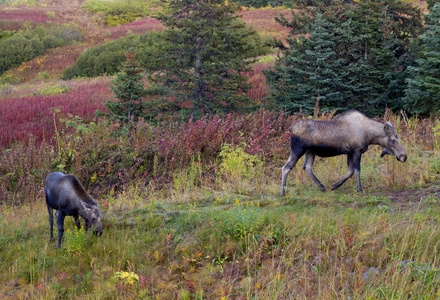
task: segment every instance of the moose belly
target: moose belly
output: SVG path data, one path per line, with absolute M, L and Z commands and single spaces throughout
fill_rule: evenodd
M 345 149 L 337 147 L 332 147 L 325 145 L 314 145 L 316 146 L 311 146 L 309 151 L 318 156 L 323 157 L 330 157 L 344 154 L 348 154 L 350 151 L 347 149 Z

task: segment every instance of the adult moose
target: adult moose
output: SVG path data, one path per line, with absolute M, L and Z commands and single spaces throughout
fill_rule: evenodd
M 332 120 L 326 121 L 318 121 L 307 119 L 303 119 L 291 125 L 289 129 L 290 133 L 291 149 L 290 157 L 282 169 L 282 175 L 281 196 L 285 195 L 284 187 L 285 187 L 288 174 L 295 166 L 300 157 L 305 156 L 304 163 L 302 168 L 313 180 L 320 188 L 324 192 L 326 187 L 317 179 L 312 170 L 313 163 L 316 155 L 323 157 L 329 157 L 346 154 L 347 156 L 348 174 L 332 186 L 332 190 L 336 189 L 340 186 L 356 172 L 357 186 L 358 190 L 362 191 L 360 179 L 360 167 L 362 154 L 368 150 L 369 145 L 379 145 L 383 147 L 382 157 L 387 154 L 396 156 L 397 160 L 401 162 L 405 162 L 407 158 L 406 151 L 400 143 L 399 139 L 390 121 L 383 124 L 370 119 L 361 113 L 355 110 L 351 110 L 341 114 Z
M 101 235 L 102 233 L 102 227 L 100 222 L 101 216 L 100 212 L 97 206 L 97 202 L 89 196 L 76 176 L 72 175 L 67 175 L 61 172 L 55 172 L 50 174 L 46 177 L 45 184 L 45 188 L 46 202 L 49 215 L 50 235 L 50 240 L 53 241 L 53 209 L 57 210 L 56 216 L 57 218 L 58 238 L 57 249 L 61 246 L 62 237 L 64 232 L 64 222 L 65 216 L 73 216 L 75 220 L 75 224 L 79 230 L 80 226 L 79 215 L 85 220 L 85 230 L 92 226 L 94 234 Z

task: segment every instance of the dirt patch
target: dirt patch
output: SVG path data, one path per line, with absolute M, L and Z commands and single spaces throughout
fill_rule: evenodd
M 414 204 L 423 202 L 423 200 L 429 197 L 432 198 L 440 198 L 440 186 L 432 184 L 432 186 L 421 189 L 415 189 L 398 191 L 394 191 L 390 193 L 387 193 L 387 197 L 392 201 L 392 203 L 402 207 L 413 206 Z

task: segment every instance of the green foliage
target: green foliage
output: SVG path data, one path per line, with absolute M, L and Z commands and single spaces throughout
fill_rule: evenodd
M 431 10 L 435 5 L 436 4 L 440 2 L 439 0 L 426 0 L 428 10 L 430 10 L 431 12 Z
M 125 54 L 126 60 L 117 76 L 112 82 L 111 90 L 113 91 L 117 100 L 113 102 L 109 100 L 104 103 L 104 105 L 109 111 L 108 115 L 112 121 L 116 119 L 126 123 L 132 120 L 136 121 L 141 117 L 145 117 L 145 113 L 144 110 L 146 107 L 143 99 L 146 94 L 143 81 L 143 72 L 135 58 L 134 52 L 130 51 Z M 98 110 L 98 115 L 101 114 Z
M 106 14 L 105 20 L 109 26 L 116 26 L 127 23 L 132 22 L 141 18 L 149 16 L 151 13 L 151 8 L 157 5 L 157 0 L 131 0 L 127 1 L 121 0 L 87 0 L 85 6 L 89 11 L 98 12 L 102 12 Z
M 33 95 L 43 95 L 41 96 L 50 95 L 56 95 L 64 93 L 70 90 L 70 89 L 68 86 L 64 85 L 57 85 L 53 86 L 49 86 L 38 89 L 38 91 Z
M 110 75 L 116 73 L 125 60 L 125 54 L 128 50 L 133 48 L 136 54 L 136 58 L 140 63 L 142 67 L 153 71 L 158 69 L 158 62 L 153 58 L 159 54 L 164 42 L 161 37 L 161 33 L 154 31 L 150 31 L 143 35 L 129 35 L 116 40 L 87 49 L 80 55 L 75 64 L 70 67 L 66 68 L 63 74 L 63 79 L 67 80 L 77 77 L 90 77 L 103 75 L 105 74 Z
M 426 16 L 427 32 L 421 38 L 422 49 L 420 56 L 416 61 L 416 66 L 412 66 L 408 67 L 409 76 L 407 80 L 408 84 L 405 94 L 405 108 L 410 112 L 416 114 L 428 115 L 431 113 L 437 114 L 440 110 L 440 54 L 438 50 L 440 46 L 440 4 L 435 4 L 430 11 L 430 14 Z
M 167 28 L 164 32 L 164 37 L 167 43 L 165 48 L 158 58 L 163 64 L 165 70 L 154 78 L 166 87 L 177 105 L 176 109 L 188 114 L 202 114 L 237 110 L 247 105 L 249 101 L 245 93 L 250 87 L 242 72 L 248 71 L 253 60 L 248 59 L 262 53 L 265 48 L 261 46 L 254 29 L 248 28 L 236 13 L 239 9 L 236 3 L 227 3 L 223 0 L 205 1 L 199 0 L 169 1 L 168 12 L 157 17 Z
M 0 30 L 0 40 L 4 38 L 8 38 L 13 36 L 14 34 L 14 32 L 7 30 L 4 31 Z
M 291 22 L 280 18 L 280 23 L 291 28 L 293 32 L 307 32 L 309 37 L 302 36 L 298 39 L 288 39 L 289 47 L 277 61 L 273 70 L 266 72 L 267 80 L 272 90 L 272 97 L 280 108 L 292 113 L 302 110 L 312 112 L 316 107 L 327 111 L 337 109 L 344 110 L 352 108 L 358 109 L 371 116 L 379 115 L 387 108 L 398 108 L 400 99 L 403 95 L 404 88 L 402 76 L 405 64 L 408 64 L 408 52 L 410 48 L 409 41 L 421 31 L 420 12 L 408 9 L 406 5 L 392 1 L 386 5 L 381 1 L 363 0 L 354 5 L 338 1 L 328 6 L 322 5 L 312 9 L 313 15 L 296 14 Z M 410 15 L 403 18 L 403 13 Z
M 225 240 L 229 238 L 236 240 L 240 240 L 252 234 L 259 233 L 264 223 L 264 216 L 261 210 L 250 203 L 242 204 L 237 199 L 235 205 L 228 210 L 220 213 L 213 218 L 216 223 L 215 227 L 217 227 L 222 236 Z
M 64 24 L 60 25 L 53 25 L 47 28 L 41 26 L 37 27 L 33 30 L 29 31 L 20 32 L 8 38 L 0 39 L 0 53 L 3 53 L 0 57 L 0 75 L 12 68 L 18 66 L 22 63 L 30 60 L 39 55 L 43 54 L 47 49 L 56 47 L 76 41 L 82 40 L 83 36 L 81 32 L 76 25 L 68 24 Z
M 66 230 L 63 237 L 64 239 L 63 243 L 63 247 L 70 253 L 75 254 L 81 254 L 81 253 L 85 248 L 86 243 L 87 239 L 85 230 L 83 227 L 79 229 L 76 228 L 72 231 L 69 229 Z
M 218 156 L 221 160 L 218 172 L 219 180 L 233 186 L 239 193 L 243 193 L 245 184 L 251 182 L 253 184 L 257 184 L 257 176 L 261 176 L 263 163 L 257 156 L 246 153 L 243 146 L 234 147 L 233 145 L 224 144 Z
M 202 177 L 203 170 L 200 158 L 200 154 L 197 159 L 193 157 L 191 162 L 189 166 L 181 171 L 182 172 L 177 172 L 173 174 L 173 186 L 176 194 L 181 194 L 185 192 L 195 188 L 200 185 Z

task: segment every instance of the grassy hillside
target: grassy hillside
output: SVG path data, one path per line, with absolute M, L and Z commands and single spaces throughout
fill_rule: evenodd
M 400 163 L 390 156 L 380 158 L 381 148 L 374 146 L 362 157 L 362 181 L 365 193 L 357 193 L 355 179 L 350 179 L 336 191 L 322 193 L 301 168 L 302 159 L 288 177 L 286 197 L 280 198 L 281 169 L 289 154 L 288 126 L 305 115 L 288 116 L 282 113 L 263 110 L 247 115 L 210 116 L 185 123 L 170 122 L 154 125 L 142 121 L 127 128 L 94 117 L 92 113 L 113 96 L 108 88 L 111 77 L 62 81 L 60 77 L 65 68 L 73 63 L 84 49 L 129 34 L 161 29 L 161 25 L 149 17 L 117 27 L 108 27 L 99 13 L 85 12 L 84 1 L 57 1 L 35 2 L 33 7 L 10 1 L 0 7 L 0 30 L 17 30 L 51 22 L 76 23 L 85 33 L 84 41 L 56 48 L 2 75 L 0 91 L 0 299 L 347 299 L 436 299 L 440 294 L 439 244 L 440 159 L 439 120 L 412 118 L 387 112 L 377 120 L 392 122 L 408 154 L 408 162 Z M 74 227 L 73 218 L 66 218 L 64 243 L 59 251 L 49 240 L 48 216 L 44 199 L 43 183 L 46 175 L 54 170 L 76 174 L 90 194 L 97 199 L 102 215 L 103 235 L 99 237 Z M 244 20 L 268 37 L 286 38 L 287 34 L 272 20 L 277 10 L 250 10 L 242 12 Z M 345 157 L 316 159 L 315 173 L 327 188 L 347 173 Z M 248 75 L 254 87 L 248 94 L 255 102 L 264 104 L 267 88 L 262 70 L 272 65 L 272 57 L 263 57 Z M 326 120 L 332 115 L 323 114 L 312 118 Z

